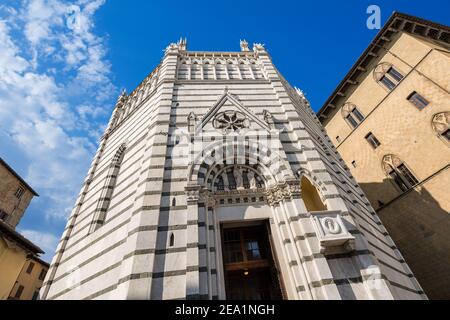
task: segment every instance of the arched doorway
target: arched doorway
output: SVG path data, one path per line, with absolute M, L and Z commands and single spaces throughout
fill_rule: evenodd
M 294 289 L 299 286 L 299 277 L 293 279 L 295 283 L 291 283 L 293 270 L 289 266 L 284 241 L 286 235 L 280 233 L 279 218 L 276 211 L 281 210 L 281 202 L 290 201 L 294 193 L 299 197 L 300 182 L 296 180 L 291 169 L 279 155 L 266 147 L 263 156 L 255 154 L 254 150 L 264 151 L 264 146 L 255 146 L 251 151 L 249 146 L 239 152 L 234 152 L 230 155 L 226 150 L 238 150 L 232 145 L 225 147 L 220 142 L 203 149 L 200 157 L 191 164 L 187 189 L 187 198 L 189 216 L 205 222 L 198 228 L 199 242 L 205 241 L 206 261 L 207 282 L 199 282 L 199 291 L 206 285 L 211 299 L 217 294 L 218 299 L 247 299 L 251 300 L 268 299 L 281 299 L 298 294 Z M 293 210 L 292 203 L 288 203 L 289 210 Z M 285 286 L 289 286 L 289 294 Z
M 269 224 L 270 208 L 265 202 L 266 183 L 258 165 L 221 165 L 210 171 L 212 191 L 211 196 L 215 198 L 215 207 L 214 212 L 220 221 L 221 246 L 222 252 L 223 270 L 226 298 L 232 300 L 278 300 L 283 298 L 281 280 L 273 246 L 273 241 Z M 258 210 L 258 216 L 250 216 L 252 211 L 256 212 Z

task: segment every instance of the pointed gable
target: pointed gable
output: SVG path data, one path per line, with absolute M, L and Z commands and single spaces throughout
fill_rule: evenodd
M 205 114 L 201 120 L 197 125 L 196 129 L 196 133 L 199 133 L 201 131 L 214 129 L 213 124 L 215 117 L 222 112 L 233 111 L 239 112 L 240 114 L 245 116 L 249 124 L 248 128 L 252 130 L 266 130 L 270 133 L 270 128 L 266 122 L 258 117 L 250 110 L 242 104 L 236 96 L 232 94 L 226 89 L 222 95 L 206 114 Z

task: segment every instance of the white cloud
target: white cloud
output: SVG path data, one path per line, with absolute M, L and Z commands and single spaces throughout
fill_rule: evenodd
M 45 253 L 41 258 L 45 261 L 50 262 L 56 250 L 58 243 L 59 239 L 55 235 L 48 233 L 32 230 L 19 230 L 20 233 L 29 240 L 41 248 Z
M 110 79 L 110 65 L 105 56 L 107 52 L 104 39 L 93 33 L 95 12 L 104 4 L 104 0 L 81 0 L 69 2 L 60 0 L 24 0 L 17 8 L 0 6 L 0 128 L 7 135 L 0 135 L 0 147 L 4 138 L 13 139 L 6 145 L 13 145 L 16 150 L 1 150 L 2 153 L 20 154 L 25 155 L 28 166 L 26 179 L 41 195 L 40 199 L 34 201 L 47 201 L 43 214 L 45 218 L 65 219 L 69 214 L 93 155 L 100 135 L 99 128 L 103 128 L 112 107 L 111 98 L 117 91 Z
M 12 84 L 18 80 L 19 78 L 17 74 L 24 71 L 29 65 L 27 61 L 21 57 L 17 56 L 19 50 L 15 44 L 14 44 L 9 36 L 9 29 L 5 20 L 0 20 L 0 77 L 2 81 L 0 85 L 5 85 Z

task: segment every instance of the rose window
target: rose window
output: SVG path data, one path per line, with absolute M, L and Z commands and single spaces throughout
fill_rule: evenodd
M 214 119 L 213 124 L 214 128 L 223 130 L 225 132 L 237 131 L 238 130 L 249 127 L 249 122 L 245 115 L 239 112 L 235 111 L 226 111 L 216 115 Z

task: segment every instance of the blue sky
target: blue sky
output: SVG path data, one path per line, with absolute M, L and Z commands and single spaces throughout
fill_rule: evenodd
M 159 63 L 165 47 L 182 36 L 188 38 L 188 50 L 239 51 L 239 39 L 265 44 L 276 65 L 290 83 L 304 90 L 314 109 L 318 110 L 378 31 L 366 28 L 367 6 L 374 4 L 381 8 L 382 23 L 386 21 L 393 11 L 400 11 L 444 24 L 450 25 L 450 2 L 446 0 L 409 0 L 371 1 L 359 0 L 335 1 L 276 1 L 272 3 L 261 1 L 190 1 L 96 0 L 0 0 L 0 155 L 36 189 L 41 196 L 33 201 L 19 226 L 20 231 L 47 251 L 45 259 L 50 260 L 96 149 L 98 140 L 107 122 L 120 89 L 126 88 L 129 93 Z

